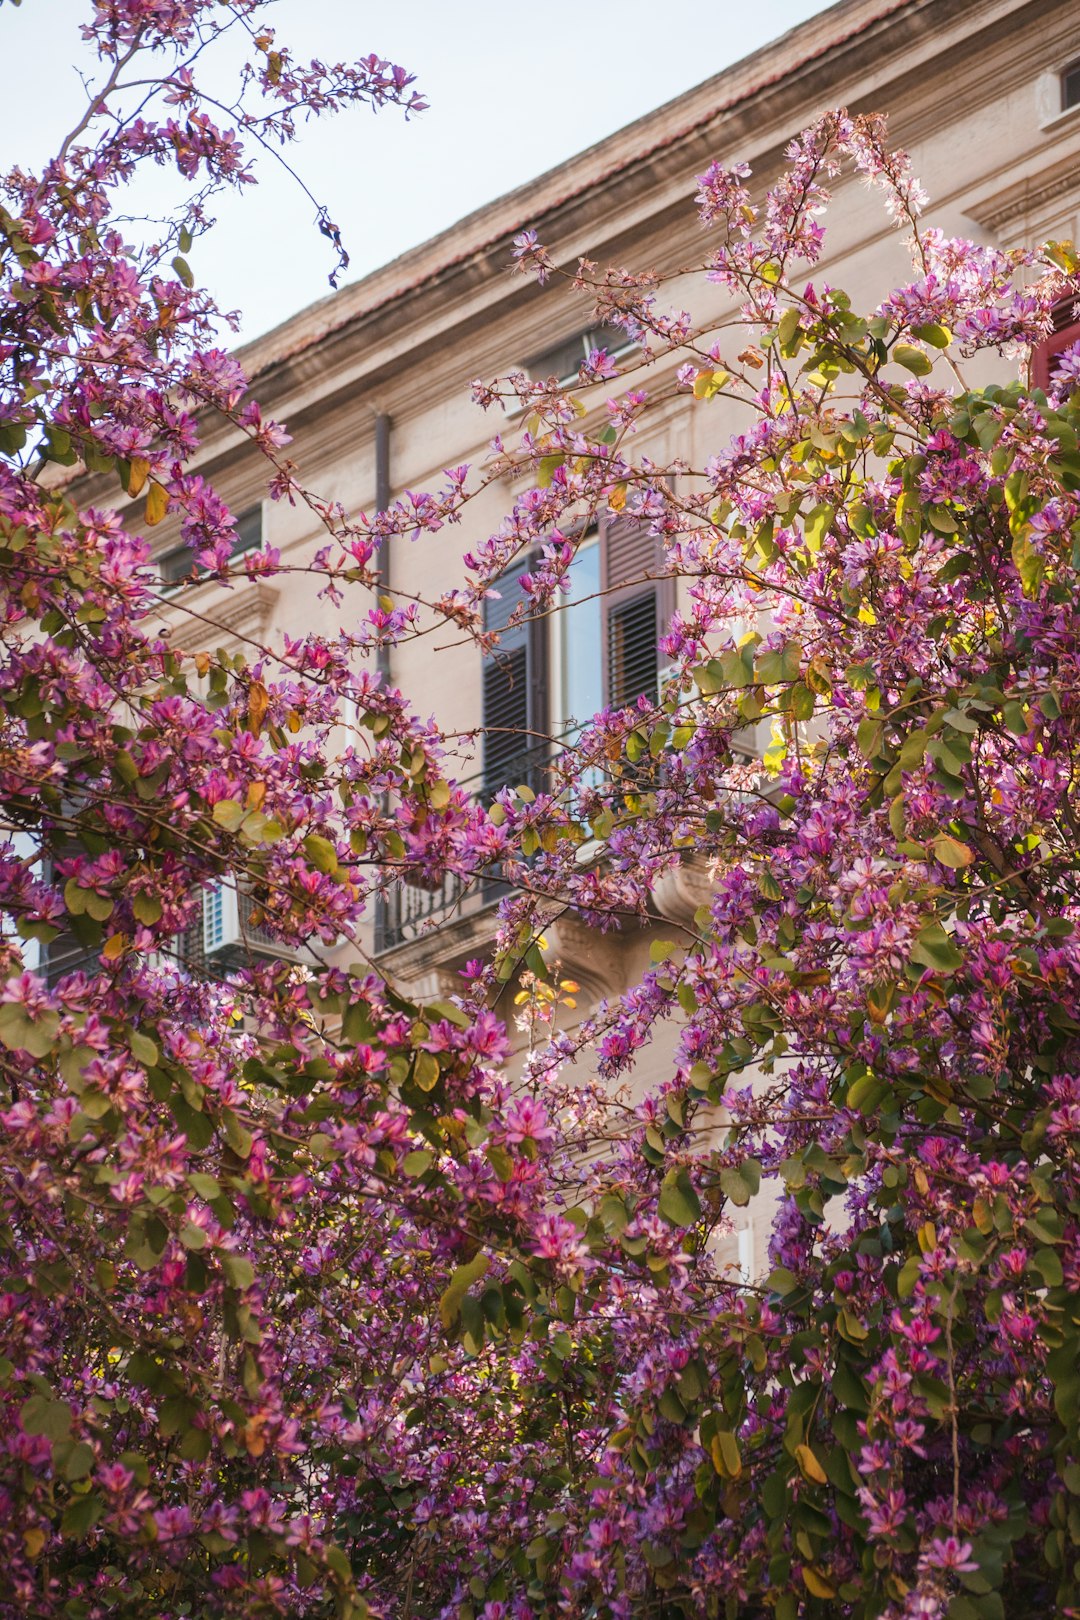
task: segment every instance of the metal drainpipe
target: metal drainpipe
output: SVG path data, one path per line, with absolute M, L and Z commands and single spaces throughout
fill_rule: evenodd
M 377 514 L 386 511 L 390 503 L 390 438 L 392 423 L 389 414 L 377 410 L 375 416 L 375 506 Z M 381 586 L 384 591 L 389 591 L 391 583 L 391 555 L 388 542 L 384 541 L 380 567 Z M 376 667 L 385 685 L 389 682 L 390 666 L 390 648 L 384 644 L 377 649 Z

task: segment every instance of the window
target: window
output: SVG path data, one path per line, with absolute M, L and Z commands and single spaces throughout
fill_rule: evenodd
M 1059 302 L 1053 312 L 1053 332 L 1034 350 L 1033 379 L 1036 386 L 1046 390 L 1049 386 L 1057 368 L 1058 357 L 1067 349 L 1080 341 L 1080 322 L 1075 313 L 1080 302 L 1076 297 L 1072 296 Z
M 1061 110 L 1066 111 L 1080 105 L 1080 60 L 1070 64 L 1060 75 L 1061 97 Z
M 187 544 L 182 544 L 164 553 L 158 560 L 162 586 L 173 587 L 189 581 L 202 571 L 197 565 L 193 551 Z M 231 554 L 233 559 L 262 546 L 262 507 L 258 506 L 241 513 L 235 520 L 235 539 Z
M 542 739 L 550 727 L 557 742 L 569 743 L 603 706 L 626 707 L 642 696 L 657 698 L 661 666 L 658 645 L 674 606 L 674 580 L 658 577 L 664 560 L 661 543 L 638 518 L 609 512 L 580 544 L 571 572 L 572 592 L 556 612 L 538 622 L 522 624 L 505 633 L 497 650 L 485 658 L 483 676 L 484 792 L 489 797 L 508 784 L 542 785 L 548 752 Z M 528 565 L 521 561 L 499 579 L 500 600 L 485 603 L 485 629 L 503 629 L 521 598 L 520 579 Z M 549 671 L 555 691 L 548 693 Z
M 600 633 L 606 703 L 623 708 L 641 696 L 657 697 L 660 664 L 658 644 L 674 608 L 674 579 L 657 577 L 664 563 L 661 539 L 649 533 L 649 525 L 632 516 L 608 514 L 601 526 L 601 588 L 603 592 Z
M 487 598 L 484 604 L 484 629 L 502 631 L 499 646 L 484 658 L 482 676 L 482 719 L 484 730 L 483 791 L 486 800 L 508 785 L 530 784 L 540 775 L 544 754 L 543 742 L 548 722 L 547 715 L 545 621 L 525 622 L 506 629 L 514 609 L 522 601 L 521 579 L 528 567 L 528 560 L 517 561 L 497 580 L 499 599 Z
M 571 594 L 552 623 L 559 676 L 559 718 L 563 724 L 576 730 L 602 708 L 604 703 L 603 660 L 600 639 L 600 542 L 595 535 L 580 543 L 571 571 Z
M 536 380 L 543 381 L 554 375 L 560 385 L 567 385 L 577 379 L 580 366 L 590 352 L 596 349 L 604 349 L 613 357 L 629 350 L 633 345 L 624 330 L 618 327 L 603 325 L 590 328 L 565 340 L 542 353 L 527 363 L 526 370 Z

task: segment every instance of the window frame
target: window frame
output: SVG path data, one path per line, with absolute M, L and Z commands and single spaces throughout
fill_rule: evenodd
M 1037 346 L 1033 353 L 1032 374 L 1034 386 L 1047 392 L 1052 382 L 1053 376 L 1052 363 L 1055 357 L 1074 344 L 1080 342 L 1080 316 L 1074 312 L 1080 307 L 1080 292 L 1058 302 L 1053 312 L 1054 327 L 1050 335 Z
M 187 585 L 197 583 L 207 572 L 197 564 L 194 552 L 185 542 L 168 548 L 155 559 L 161 591 L 170 594 Z M 263 502 L 245 509 L 234 518 L 235 541 L 230 553 L 230 562 L 263 547 Z M 187 560 L 187 571 L 171 577 L 166 573 L 166 567 L 175 559 Z
M 535 382 L 547 381 L 553 375 L 559 387 L 565 387 L 577 381 L 581 365 L 590 353 L 602 347 L 614 362 L 624 358 L 638 347 L 637 341 L 629 337 L 619 328 L 608 325 L 595 325 L 582 330 L 548 347 L 526 362 L 523 368 Z M 549 366 L 549 362 L 558 360 L 564 350 L 568 350 L 575 345 L 580 351 L 578 360 L 571 370 L 558 373 Z M 622 340 L 614 345 L 599 340 L 608 334 L 615 334 Z
M 1069 112 L 1080 106 L 1080 56 L 1066 64 L 1058 71 L 1060 112 Z M 1074 93 L 1070 100 L 1069 81 L 1072 80 Z

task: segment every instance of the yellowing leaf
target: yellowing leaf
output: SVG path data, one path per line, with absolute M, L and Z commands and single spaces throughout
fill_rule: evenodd
M 695 399 L 701 400 L 711 398 L 723 388 L 730 379 L 730 374 L 723 370 L 702 371 L 697 374 L 693 386 L 693 394 Z
M 252 735 L 257 738 L 260 734 L 262 724 L 269 706 L 269 696 L 266 686 L 260 681 L 256 680 L 251 683 L 248 696 L 248 725 Z
M 127 491 L 132 498 L 137 497 L 145 486 L 150 470 L 150 464 L 145 458 L 135 457 L 130 460 Z
M 413 1077 L 420 1089 L 426 1092 L 432 1090 L 439 1080 L 440 1072 L 438 1061 L 434 1054 L 426 1051 L 419 1051 L 416 1058 Z
M 735 1478 L 742 1472 L 741 1456 L 735 1436 L 730 1431 L 721 1429 L 713 1437 L 710 1448 L 711 1457 L 716 1471 L 724 1477 Z
M 148 526 L 154 526 L 164 518 L 168 510 L 169 504 L 169 497 L 164 487 L 156 481 L 151 481 L 146 497 L 145 510 L 145 520 Z
M 808 1481 L 824 1486 L 827 1482 L 827 1476 L 811 1447 L 806 1444 L 799 1444 L 795 1452 L 796 1460 L 803 1475 Z
M 947 348 L 952 338 L 952 334 L 949 328 L 939 323 L 932 322 L 914 328 L 914 335 L 919 339 L 929 343 L 935 347 L 943 349 Z
M 924 351 L 913 345 L 898 343 L 892 351 L 890 358 L 915 375 L 920 376 L 928 374 L 932 368 L 932 361 Z
M 212 811 L 212 818 L 215 823 L 228 831 L 235 831 L 244 817 L 244 808 L 238 801 L 231 799 L 223 799 L 214 804 Z
M 802 1571 L 803 1580 L 808 1590 L 813 1596 L 821 1598 L 831 1598 L 835 1596 L 835 1589 L 820 1571 L 811 1565 L 804 1565 Z

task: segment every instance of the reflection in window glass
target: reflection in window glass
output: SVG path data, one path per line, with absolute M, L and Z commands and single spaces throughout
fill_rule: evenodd
M 573 725 L 573 736 L 604 706 L 600 626 L 600 547 L 594 540 L 579 550 L 572 566 L 570 595 L 558 618 L 558 632 L 561 644 L 560 684 L 563 727 Z

